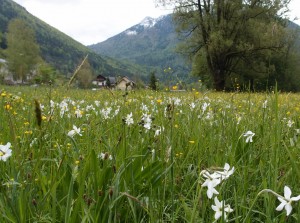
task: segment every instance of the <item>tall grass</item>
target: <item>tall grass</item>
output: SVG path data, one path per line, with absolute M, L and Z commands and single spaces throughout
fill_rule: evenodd
M 6 162 L 0 161 L 1 190 L 0 203 L 0 222 L 214 222 L 213 199 L 207 197 L 207 187 L 202 186 L 206 178 L 199 173 L 205 170 L 212 172 L 223 168 L 226 162 L 235 168 L 234 174 L 214 188 L 220 193 L 216 196 L 231 206 L 233 212 L 229 213 L 227 219 L 231 222 L 296 222 L 299 217 L 299 205 L 294 201 L 292 213 L 286 217 L 286 212 L 274 210 L 280 203 L 272 193 L 259 193 L 263 190 L 269 189 L 283 196 L 283 189 L 285 185 L 290 187 L 294 196 L 300 195 L 299 182 L 300 177 L 298 136 L 300 132 L 299 112 L 300 108 L 300 98 L 298 94 L 269 93 L 261 94 L 239 93 L 160 92 L 142 91 L 124 93 L 117 91 L 112 93 L 107 91 L 69 90 L 57 88 L 0 87 L 0 145 L 4 145 L 9 141 L 12 145 L 12 155 Z M 244 135 L 247 131 L 252 131 L 255 135 L 252 142 L 246 143 Z M 67 136 L 75 124 L 82 135 Z M 128 125 L 125 118 L 132 112 L 133 124 Z M 216 221 L 226 221 L 222 217 Z

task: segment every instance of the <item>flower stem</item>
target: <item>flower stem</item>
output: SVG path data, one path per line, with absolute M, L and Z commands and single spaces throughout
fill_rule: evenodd
M 253 208 L 255 203 L 260 195 L 264 193 L 270 193 L 277 197 L 280 197 L 284 199 L 285 198 L 275 192 L 269 189 L 264 189 L 258 193 L 255 198 L 245 218 L 243 221 L 243 223 L 245 223 L 250 214 L 250 212 L 251 212 Z

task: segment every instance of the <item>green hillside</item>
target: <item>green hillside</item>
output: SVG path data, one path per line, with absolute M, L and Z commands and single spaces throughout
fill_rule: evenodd
M 19 18 L 28 23 L 35 32 L 38 45 L 39 43 L 42 58 L 62 73 L 66 75 L 72 73 L 83 58 L 89 53 L 89 62 L 96 73 L 100 73 L 106 75 L 125 75 L 132 76 L 140 71 L 131 65 L 125 65 L 119 66 L 122 64 L 104 58 L 87 47 L 78 42 L 27 12 L 25 8 L 10 0 L 0 0 L 0 32 L 3 34 L 7 31 L 8 24 L 12 19 Z M 2 36 L 2 41 L 1 48 L 5 50 L 6 46 L 5 35 Z
M 173 81 L 181 80 L 188 81 L 190 70 L 190 66 L 186 64 L 186 62 L 184 58 L 176 52 L 176 48 L 179 41 L 177 36 L 172 18 L 172 14 L 169 14 L 156 19 L 146 17 L 142 22 L 107 40 L 90 46 L 89 47 L 101 55 L 106 55 L 116 59 L 129 61 L 133 63 L 138 64 L 145 67 L 149 70 L 156 70 L 160 80 L 170 81 L 166 77 L 164 70 L 170 67 L 175 75 L 179 78 Z

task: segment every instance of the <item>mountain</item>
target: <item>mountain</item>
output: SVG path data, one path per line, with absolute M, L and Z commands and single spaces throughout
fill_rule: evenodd
M 7 32 L 8 23 L 15 18 L 19 18 L 27 22 L 35 32 L 37 42 L 40 47 L 42 58 L 65 75 L 75 72 L 74 71 L 81 61 L 87 54 L 89 55 L 88 60 L 96 73 L 101 73 L 105 75 L 117 75 L 119 74 L 131 76 L 141 71 L 130 64 L 126 64 L 121 62 L 117 62 L 111 59 L 104 58 L 90 49 L 63 33 L 27 12 L 25 8 L 10 0 L 0 0 L 0 32 L 3 33 Z M 7 48 L 5 39 L 4 40 L 0 46 L 3 49 Z
M 173 73 L 179 78 L 174 81 L 182 80 L 186 81 L 189 77 L 190 67 L 185 63 L 186 61 L 180 55 L 175 52 L 176 46 L 179 41 L 177 37 L 172 19 L 172 13 L 155 19 L 150 17 L 147 17 L 138 24 L 135 25 L 117 35 L 110 38 L 105 41 L 89 46 L 89 48 L 102 55 L 106 55 L 115 59 L 124 60 L 146 67 L 148 71 L 156 71 L 160 80 L 168 80 L 164 71 L 165 69 L 170 67 Z

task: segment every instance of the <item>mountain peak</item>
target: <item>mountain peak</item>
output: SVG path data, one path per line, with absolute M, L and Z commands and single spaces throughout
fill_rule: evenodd
M 156 22 L 156 19 L 155 19 L 151 17 L 148 16 L 144 18 L 140 23 L 140 25 L 144 26 L 145 28 L 149 28 L 154 26 Z

